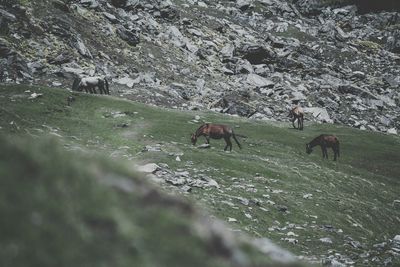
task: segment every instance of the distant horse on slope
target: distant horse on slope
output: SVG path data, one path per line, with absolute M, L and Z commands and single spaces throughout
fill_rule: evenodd
M 98 77 L 86 77 L 82 78 L 76 78 L 73 83 L 72 90 L 75 91 L 81 91 L 85 90 L 86 93 L 97 93 L 96 88 L 96 86 L 99 90 L 101 95 L 102 94 L 110 94 L 109 90 L 109 86 L 108 82 L 106 78 Z
M 306 144 L 306 150 L 307 154 L 309 154 L 313 151 L 312 148 L 319 145 L 321 147 L 322 153 L 323 158 L 324 158 L 328 159 L 327 148 L 332 148 L 332 149 L 334 153 L 334 161 L 340 156 L 339 145 L 339 141 L 336 136 L 332 135 L 329 135 L 323 134 L 315 138 L 309 143 Z
M 220 124 L 215 124 L 207 123 L 202 125 L 196 130 L 196 132 L 192 134 L 191 139 L 192 144 L 195 145 L 199 136 L 204 136 L 206 139 L 206 143 L 209 144 L 209 140 L 210 138 L 215 139 L 219 139 L 224 138 L 226 145 L 224 149 L 225 152 L 229 146 L 231 152 L 232 149 L 232 143 L 230 139 L 230 137 L 234 137 L 233 138 L 241 150 L 241 146 L 236 137 L 234 132 L 229 126 Z
M 296 127 L 300 130 L 304 130 L 303 129 L 304 113 L 302 108 L 299 106 L 295 106 L 297 107 L 292 108 L 289 113 L 288 117 L 290 117 L 294 128 L 296 128 L 295 123 L 294 123 L 296 120 L 297 119 L 298 126 Z

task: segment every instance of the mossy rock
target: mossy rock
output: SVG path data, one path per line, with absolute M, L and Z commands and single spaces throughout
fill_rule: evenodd
M 366 50 L 375 52 L 381 49 L 381 45 L 375 42 L 367 40 L 356 40 L 355 43 L 356 44 L 363 50 Z

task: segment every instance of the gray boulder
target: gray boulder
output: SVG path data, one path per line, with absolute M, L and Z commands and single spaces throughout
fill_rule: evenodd
M 16 16 L 5 10 L 1 9 L 0 10 L 0 18 L 3 18 L 11 22 L 15 22 L 17 20 Z
M 235 47 L 234 46 L 233 44 L 229 43 L 227 44 L 221 49 L 220 54 L 224 57 L 231 58 L 233 56 Z
M 126 4 L 130 1 L 128 0 L 111 0 L 112 5 L 114 5 L 116 7 L 122 8 L 126 6 L 128 5 Z
M 313 16 L 320 14 L 322 11 L 322 5 L 323 1 L 317 0 L 300 0 L 296 2 L 296 5 L 299 11 L 303 14 Z
M 238 50 L 236 54 L 244 59 L 248 60 L 251 64 L 266 64 L 274 62 L 276 58 L 276 53 L 270 48 L 266 46 L 257 45 L 253 44 L 247 44 L 238 49 Z
M 315 120 L 328 123 L 333 123 L 333 121 L 330 117 L 326 109 L 325 108 L 313 107 L 308 107 L 303 109 L 306 114 L 311 114 Z
M 92 59 L 93 57 L 89 49 L 88 49 L 79 35 L 78 34 L 75 38 L 74 42 L 73 40 L 73 45 L 81 55 L 85 57 L 90 58 Z
M 236 65 L 235 73 L 240 74 L 244 74 L 253 73 L 254 71 L 254 70 L 251 64 L 246 60 L 239 60 Z
M 248 74 L 246 78 L 246 82 L 250 85 L 261 88 L 266 87 L 270 87 L 274 86 L 274 82 L 268 79 L 253 73 L 249 74 Z
M 159 170 L 160 170 L 160 168 L 157 164 L 153 163 L 149 163 L 141 166 L 138 166 L 137 170 L 140 172 L 149 173 L 154 173 Z
M 400 30 L 394 30 L 395 31 L 392 31 L 387 39 L 386 46 L 385 44 L 386 49 L 395 53 L 400 53 Z
M 126 27 L 120 25 L 120 26 L 117 27 L 117 33 L 120 38 L 128 43 L 129 45 L 134 46 L 135 46 L 140 43 L 140 39 L 137 33 L 133 30 L 129 30 L 125 28 Z
M 248 10 L 248 9 L 253 6 L 252 5 L 253 0 L 237 0 L 236 2 L 236 6 L 242 11 Z
M 353 84 L 342 84 L 344 85 L 339 85 L 338 90 L 340 93 L 345 94 L 350 94 L 366 98 L 376 99 L 376 97 L 366 89 L 360 87 Z

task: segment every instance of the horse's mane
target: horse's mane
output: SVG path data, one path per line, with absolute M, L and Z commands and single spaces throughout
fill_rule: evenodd
M 202 125 L 196 130 L 196 135 L 197 137 L 198 133 L 200 133 L 203 128 L 204 130 L 204 128 L 209 126 L 209 123 L 206 123 Z
M 324 137 L 325 136 L 327 136 L 327 134 L 322 134 L 316 137 L 308 143 L 311 145 L 315 145 L 319 143 L 320 139 Z

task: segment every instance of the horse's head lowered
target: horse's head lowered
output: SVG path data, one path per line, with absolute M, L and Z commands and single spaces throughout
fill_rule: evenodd
M 309 154 L 313 151 L 312 148 L 308 142 L 306 145 L 306 153 Z
M 197 137 L 195 133 L 194 132 L 191 136 L 191 141 L 193 145 L 195 145 L 197 141 Z
M 72 90 L 75 91 L 82 91 L 83 87 L 82 89 L 80 86 L 81 79 L 79 78 L 75 78 L 72 86 Z

